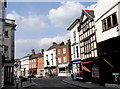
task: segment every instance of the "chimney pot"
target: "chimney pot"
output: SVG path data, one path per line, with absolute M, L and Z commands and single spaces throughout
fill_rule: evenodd
M 35 51 L 36 50 L 32 49 L 32 55 L 35 55 Z
M 41 52 L 43 56 L 44 54 L 44 49 L 41 49 Z

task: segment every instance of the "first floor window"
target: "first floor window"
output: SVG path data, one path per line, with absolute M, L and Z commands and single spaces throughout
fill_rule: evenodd
M 79 53 L 78 46 L 76 46 L 76 50 L 77 58 L 79 57 Z
M 118 25 L 117 16 L 116 12 L 111 15 L 102 20 L 103 32 L 108 30 L 112 28 L 113 27 L 117 26 Z
M 47 65 L 49 65 L 50 64 L 48 60 L 46 60 Z
M 63 54 L 66 54 L 66 48 L 63 48 Z
M 89 53 L 91 50 L 90 43 L 90 39 L 86 40 L 84 42 L 84 51 L 85 53 Z
M 67 57 L 63 57 L 64 62 L 67 62 Z
M 58 63 L 61 63 L 62 62 L 61 58 L 58 58 Z

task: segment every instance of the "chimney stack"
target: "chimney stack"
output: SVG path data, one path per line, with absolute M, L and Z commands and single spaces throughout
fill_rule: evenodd
M 41 49 L 41 52 L 43 56 L 44 54 L 44 49 Z
M 52 45 L 57 45 L 57 43 L 55 42 L 53 42 Z
M 69 40 L 71 39 L 67 40 L 67 44 L 70 44 L 72 42 Z
M 36 50 L 32 49 L 32 55 L 35 55 L 35 51 Z

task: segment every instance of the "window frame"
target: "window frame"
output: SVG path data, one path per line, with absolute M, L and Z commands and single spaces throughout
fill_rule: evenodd
M 9 31 L 4 31 L 4 37 L 9 37 Z
M 84 53 L 86 54 L 91 53 L 91 39 L 89 38 L 90 39 L 86 39 L 84 42 Z
M 67 50 L 66 48 L 63 48 L 63 54 L 66 54 Z
M 61 53 L 61 49 L 58 49 L 57 51 L 59 56 Z
M 101 21 L 102 23 L 102 32 L 104 32 L 111 29 L 112 28 L 113 28 L 118 25 L 118 22 L 117 13 L 115 12 L 105 18 Z M 113 16 L 114 14 L 116 18 L 115 21 L 116 19 L 116 24 L 113 24 L 114 18 L 113 20 Z M 111 26 L 109 28 L 108 24 L 109 26 L 108 22 L 108 18 L 110 18 L 110 22 Z

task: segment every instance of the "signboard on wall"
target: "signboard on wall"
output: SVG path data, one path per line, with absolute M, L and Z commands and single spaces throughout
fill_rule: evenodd
M 93 65 L 92 70 L 92 77 L 97 78 L 101 77 L 99 75 L 99 67 L 97 65 Z

